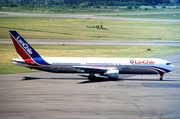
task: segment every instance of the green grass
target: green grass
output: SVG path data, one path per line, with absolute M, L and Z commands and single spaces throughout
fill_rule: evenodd
M 38 18 L 24 17 L 18 18 L 20 17 L 6 18 L 0 17 L 0 39 L 10 39 L 8 31 L 11 30 L 15 30 L 19 32 L 25 39 L 43 39 L 70 40 L 107 40 L 130 41 L 180 41 L 180 22 L 158 22 L 136 21 L 129 21 L 109 20 L 87 19 L 62 18 Z M 107 28 L 109 30 L 96 29 L 86 28 L 86 26 L 95 26 L 101 24 L 102 21 L 103 23 L 103 27 Z
M 43 56 L 54 57 L 105 57 L 124 58 L 129 58 L 127 57 L 134 58 L 148 57 L 152 56 L 166 54 L 178 52 L 180 51 L 180 47 L 178 46 L 126 46 L 102 45 L 76 45 L 64 45 L 66 46 L 60 45 L 32 45 L 39 54 Z M 0 44 L 0 59 L 1 57 L 0 64 L 0 74 L 20 73 L 30 72 L 34 72 L 38 70 L 30 70 L 30 69 L 14 65 L 11 62 L 12 58 L 18 58 L 17 54 L 12 44 Z M 147 51 L 148 47 L 152 49 L 152 51 Z
M 174 14 L 170 13 L 172 14 L 149 14 L 135 15 L 110 15 L 107 17 L 121 17 L 136 18 L 151 18 L 166 19 L 180 19 L 180 13 L 172 13 Z

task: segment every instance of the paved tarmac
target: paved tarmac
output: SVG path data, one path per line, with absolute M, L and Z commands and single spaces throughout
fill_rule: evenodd
M 180 51 L 179 53 L 169 54 L 168 55 L 154 56 L 157 58 L 162 58 L 168 60 L 174 64 L 177 68 L 171 73 L 165 74 L 163 81 L 159 81 L 159 75 L 120 75 L 120 79 L 111 81 L 106 78 L 98 78 L 99 81 L 93 82 L 87 80 L 86 74 L 58 74 L 43 72 L 30 73 L 14 74 L 6 74 L 0 75 L 0 119 L 12 119 L 10 118 L 18 119 L 34 118 L 43 119 L 55 118 L 56 119 L 71 119 L 69 118 L 78 119 L 125 119 L 179 119 L 180 117 Z
M 91 40 L 27 40 L 29 44 L 71 44 L 76 45 L 74 44 L 81 45 L 156 45 L 173 46 L 180 46 L 180 41 L 107 41 Z M 12 40 L 8 39 L 0 39 L 0 44 L 12 44 Z
M 119 13 L 113 14 L 115 13 L 93 14 L 42 14 L 36 13 L 38 14 L 34 13 L 21 13 L 5 12 L 0 12 L 0 17 L 56 17 L 73 18 L 78 18 L 95 19 L 103 19 L 120 20 L 125 20 L 142 21 L 155 21 L 172 22 L 180 22 L 180 19 L 166 19 L 150 18 L 133 18 L 117 17 L 110 17 L 110 15 L 118 15 L 116 14 L 123 15 L 134 15 L 138 14 L 136 15 L 143 14 L 169 14 L 169 13 L 173 14 L 180 13 L 180 11 L 176 11 L 178 12 L 155 12 L 139 13 Z M 107 15 L 105 16 L 96 16 L 98 15 Z M 108 18 L 107 16 L 108 14 Z

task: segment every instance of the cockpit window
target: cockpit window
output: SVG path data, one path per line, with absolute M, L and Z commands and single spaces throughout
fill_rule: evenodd
M 166 65 L 171 65 L 171 63 L 166 63 Z

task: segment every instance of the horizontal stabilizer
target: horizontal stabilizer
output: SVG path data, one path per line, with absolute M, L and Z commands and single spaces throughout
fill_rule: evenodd
M 13 62 L 25 64 L 34 64 L 36 63 L 28 62 L 23 61 L 25 60 L 17 59 L 13 58 L 13 60 L 10 60 Z

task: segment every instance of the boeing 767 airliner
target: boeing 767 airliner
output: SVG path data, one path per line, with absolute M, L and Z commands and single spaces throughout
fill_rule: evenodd
M 164 73 L 166 73 L 170 72 L 175 69 L 175 68 L 176 67 L 166 60 L 153 58 L 91 58 L 69 57 L 43 57 L 38 54 L 28 43 L 27 41 L 23 39 L 23 37 L 15 31 L 9 31 L 11 37 L 13 42 L 19 58 L 13 58 L 13 64 L 33 69 L 36 69 L 49 72 L 60 73 L 89 73 L 88 79 L 91 80 L 95 80 L 95 74 L 99 74 L 103 76 L 107 76 L 109 78 L 118 78 L 120 73 L 121 74 L 159 74 L 160 76 L 160 80 L 163 80 Z

